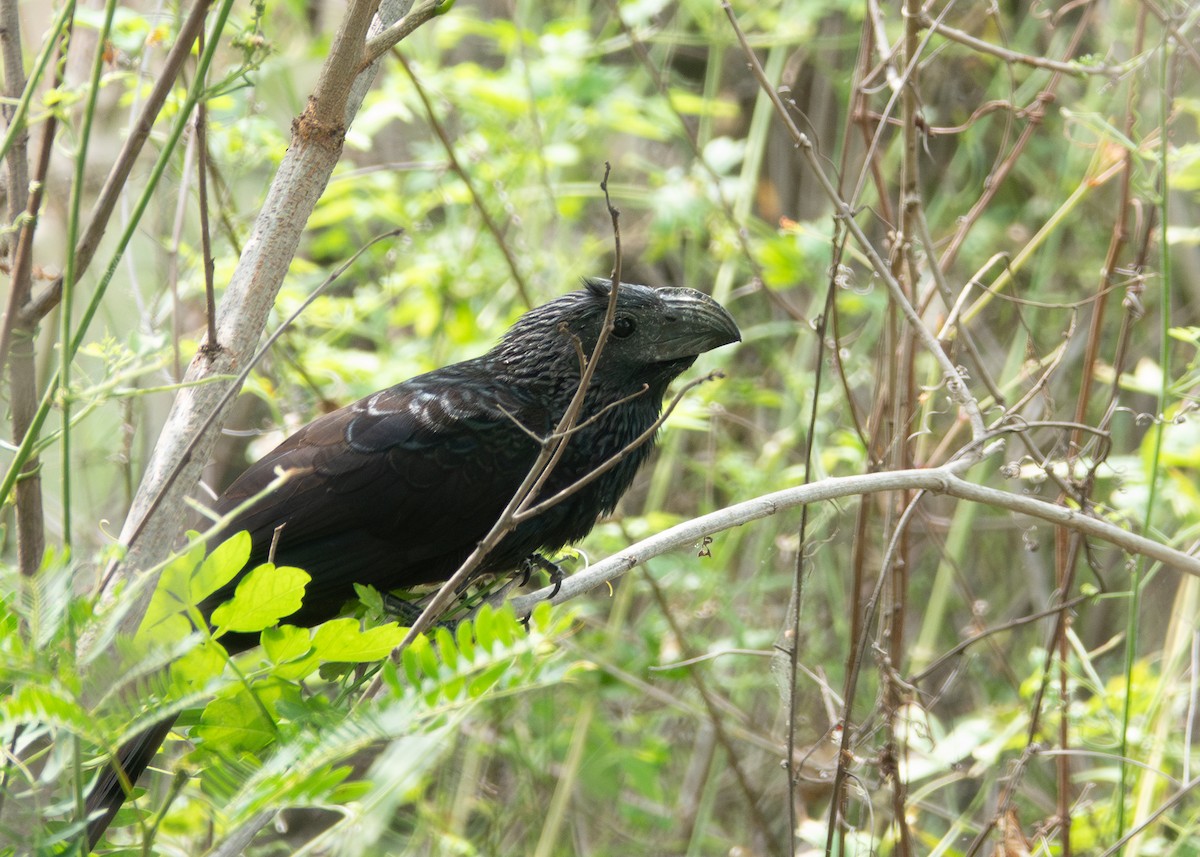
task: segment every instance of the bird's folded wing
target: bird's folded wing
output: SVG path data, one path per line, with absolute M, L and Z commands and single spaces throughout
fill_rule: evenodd
M 236 517 L 225 533 L 248 529 L 254 541 L 254 560 L 262 562 L 276 527 L 284 526 L 278 545 L 277 562 L 304 566 L 304 562 L 337 560 L 329 552 L 347 550 L 358 540 L 366 561 L 385 550 L 393 552 L 395 565 L 409 565 L 460 552 L 490 527 L 535 460 L 539 448 L 534 436 L 548 432 L 551 418 L 545 410 L 477 380 L 434 373 L 389 389 L 315 420 L 247 470 L 216 503 L 222 515 L 263 490 L 281 471 L 289 474 L 288 481 Z M 355 558 L 346 553 L 345 560 L 353 565 Z

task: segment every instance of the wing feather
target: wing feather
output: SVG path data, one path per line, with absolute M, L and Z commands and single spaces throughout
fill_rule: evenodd
M 429 374 L 388 389 L 313 421 L 245 471 L 218 500 L 215 510 L 224 515 L 264 490 L 281 472 L 289 479 L 238 515 L 223 533 L 249 530 L 253 542 L 251 566 L 266 560 L 275 528 L 282 527 L 275 554 L 276 565 L 296 565 L 315 575 L 305 601 L 352 598 L 354 582 L 392 588 L 445 579 L 471 550 L 510 499 L 536 457 L 539 445 L 525 431 L 512 431 L 514 417 L 533 432 L 548 433 L 551 416 L 538 404 L 520 399 L 512 389 L 461 371 L 461 366 Z M 236 581 L 211 601 L 227 597 Z

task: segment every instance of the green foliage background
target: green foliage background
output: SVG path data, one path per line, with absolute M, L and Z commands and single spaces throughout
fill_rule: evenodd
M 1122 854 L 1200 854 L 1195 796 L 1198 581 L 1024 518 L 943 498 L 925 498 L 906 524 L 873 621 L 858 627 L 909 495 L 813 506 L 801 542 L 798 511 L 726 533 L 633 571 L 613 589 L 534 616 L 527 631 L 504 609 L 419 640 L 398 663 L 380 660 L 401 638 L 369 591 L 358 616 L 310 633 L 281 627 L 236 662 L 181 617 L 237 559 L 184 552 L 164 580 L 144 635 L 102 658 L 120 616 L 95 609 L 95 588 L 172 394 L 203 333 L 204 285 L 192 145 L 177 148 L 74 367 L 69 457 L 55 455 L 61 424 L 42 433 L 49 555 L 39 576 L 23 579 L 11 562 L 0 577 L 0 733 L 6 742 L 0 853 L 77 853 L 75 813 L 93 764 L 166 710 L 182 715 L 164 767 L 108 834 L 113 853 L 200 853 L 257 830 L 247 854 L 766 854 L 831 849 L 833 854 L 1101 854 L 1146 821 Z M 618 512 L 581 544 L 585 563 L 692 516 L 810 479 L 943 463 L 970 440 L 939 375 L 844 229 L 751 73 L 721 4 L 695 1 L 460 3 L 395 50 L 367 99 L 277 302 L 274 327 L 373 236 L 401 226 L 403 237 L 374 245 L 288 330 L 248 381 L 207 478 L 215 488 L 318 412 L 486 349 L 521 312 L 613 267 L 613 240 L 598 181 L 611 163 L 626 281 L 697 286 L 726 304 L 743 328 L 744 343 L 703 357 L 693 373 L 721 368 L 727 377 L 691 392 L 666 424 L 658 453 Z M 1186 4 L 933 4 L 926 14 L 1011 56 L 921 29 L 916 73 L 904 62 L 905 17 L 896 5 L 774 0 L 732 4 L 740 26 L 832 179 L 935 331 L 958 301 L 961 324 L 939 334 L 1006 449 L 970 471 L 981 483 L 1069 503 L 1188 551 L 1200 531 L 1196 190 L 1200 188 L 1198 11 Z M 324 57 L 340 7 L 290 2 L 237 5 L 224 31 L 206 102 L 216 288 L 226 282 Z M 137 5 L 118 8 L 87 167 L 99 177 L 179 20 L 176 10 Z M 870 638 L 850 716 L 849 779 L 836 836 L 827 838 L 848 668 L 862 633 Z M 76 157 L 84 76 L 41 94 L 32 121 L 60 116 L 62 163 Z M 61 269 L 66 193 L 48 199 L 38 264 Z M 906 202 L 921 210 L 951 293 L 939 295 L 928 245 L 906 229 Z M 796 645 L 802 670 L 795 698 L 794 790 L 788 784 L 789 651 Z M 46 324 L 38 345 L 43 377 L 56 362 L 56 325 Z M 277 619 L 242 605 L 229 620 L 256 631 Z M 77 10 L 75 39 L 94 38 L 99 17 Z M 23 9 L 28 55 L 47 25 Z M 919 113 L 904 113 L 904 74 L 911 72 Z M 1069 627 L 1054 630 L 1059 598 L 1072 598 Z M 800 598 L 800 637 L 788 627 L 791 599 Z M 158 146 L 182 89 L 154 128 Z

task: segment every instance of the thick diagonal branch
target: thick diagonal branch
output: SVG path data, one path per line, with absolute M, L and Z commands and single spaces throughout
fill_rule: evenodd
M 357 113 L 376 72 L 376 64 L 359 69 L 368 35 L 378 32 L 404 16 L 412 0 L 351 0 L 321 74 L 303 113 L 293 123 L 291 144 L 275 176 L 242 255 L 219 306 L 217 324 L 218 342 L 201 349 L 193 360 L 165 424 L 120 537 L 129 547 L 124 569 L 149 569 L 167 553 L 181 526 L 186 509 L 185 496 L 198 479 L 222 425 L 222 418 L 209 419 L 226 393 L 225 383 L 194 384 L 213 375 L 237 375 L 239 367 L 250 359 L 308 220 L 341 154 L 346 129 Z M 127 613 L 125 631 L 132 632 L 145 609 L 141 602 Z M 180 475 L 168 492 L 161 490 L 169 475 L 177 470 Z M 197 444 L 192 440 L 206 422 L 209 426 Z M 111 598 L 111 583 L 104 594 Z

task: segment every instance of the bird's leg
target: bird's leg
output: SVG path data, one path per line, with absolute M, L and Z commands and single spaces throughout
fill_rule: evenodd
M 521 586 L 527 584 L 533 571 L 538 570 L 546 572 L 549 576 L 550 582 L 554 587 L 548 598 L 553 598 L 558 594 L 562 581 L 566 578 L 566 573 L 560 565 L 548 559 L 540 553 L 533 553 L 522 562 L 519 568 L 523 575 Z
M 417 604 L 406 600 L 385 591 L 382 595 L 384 611 L 391 616 L 395 616 L 402 625 L 412 626 L 425 609 Z M 459 620 L 450 620 L 436 622 L 434 627 L 443 627 L 453 632 L 457 625 Z
M 442 627 L 453 632 L 462 620 L 473 618 L 484 604 L 488 604 L 498 609 L 504 602 L 515 581 L 510 581 L 492 591 L 485 589 L 467 596 L 460 592 L 460 602 L 455 609 L 458 614 L 456 618 L 443 620 L 435 623 L 434 627 Z M 409 601 L 390 593 L 383 593 L 383 604 L 385 612 L 398 618 L 401 624 L 413 625 L 424 609 L 420 604 Z
M 401 622 L 410 625 L 418 618 L 423 611 L 419 606 L 388 592 L 383 592 L 382 597 L 384 611 L 389 615 L 397 617 Z

